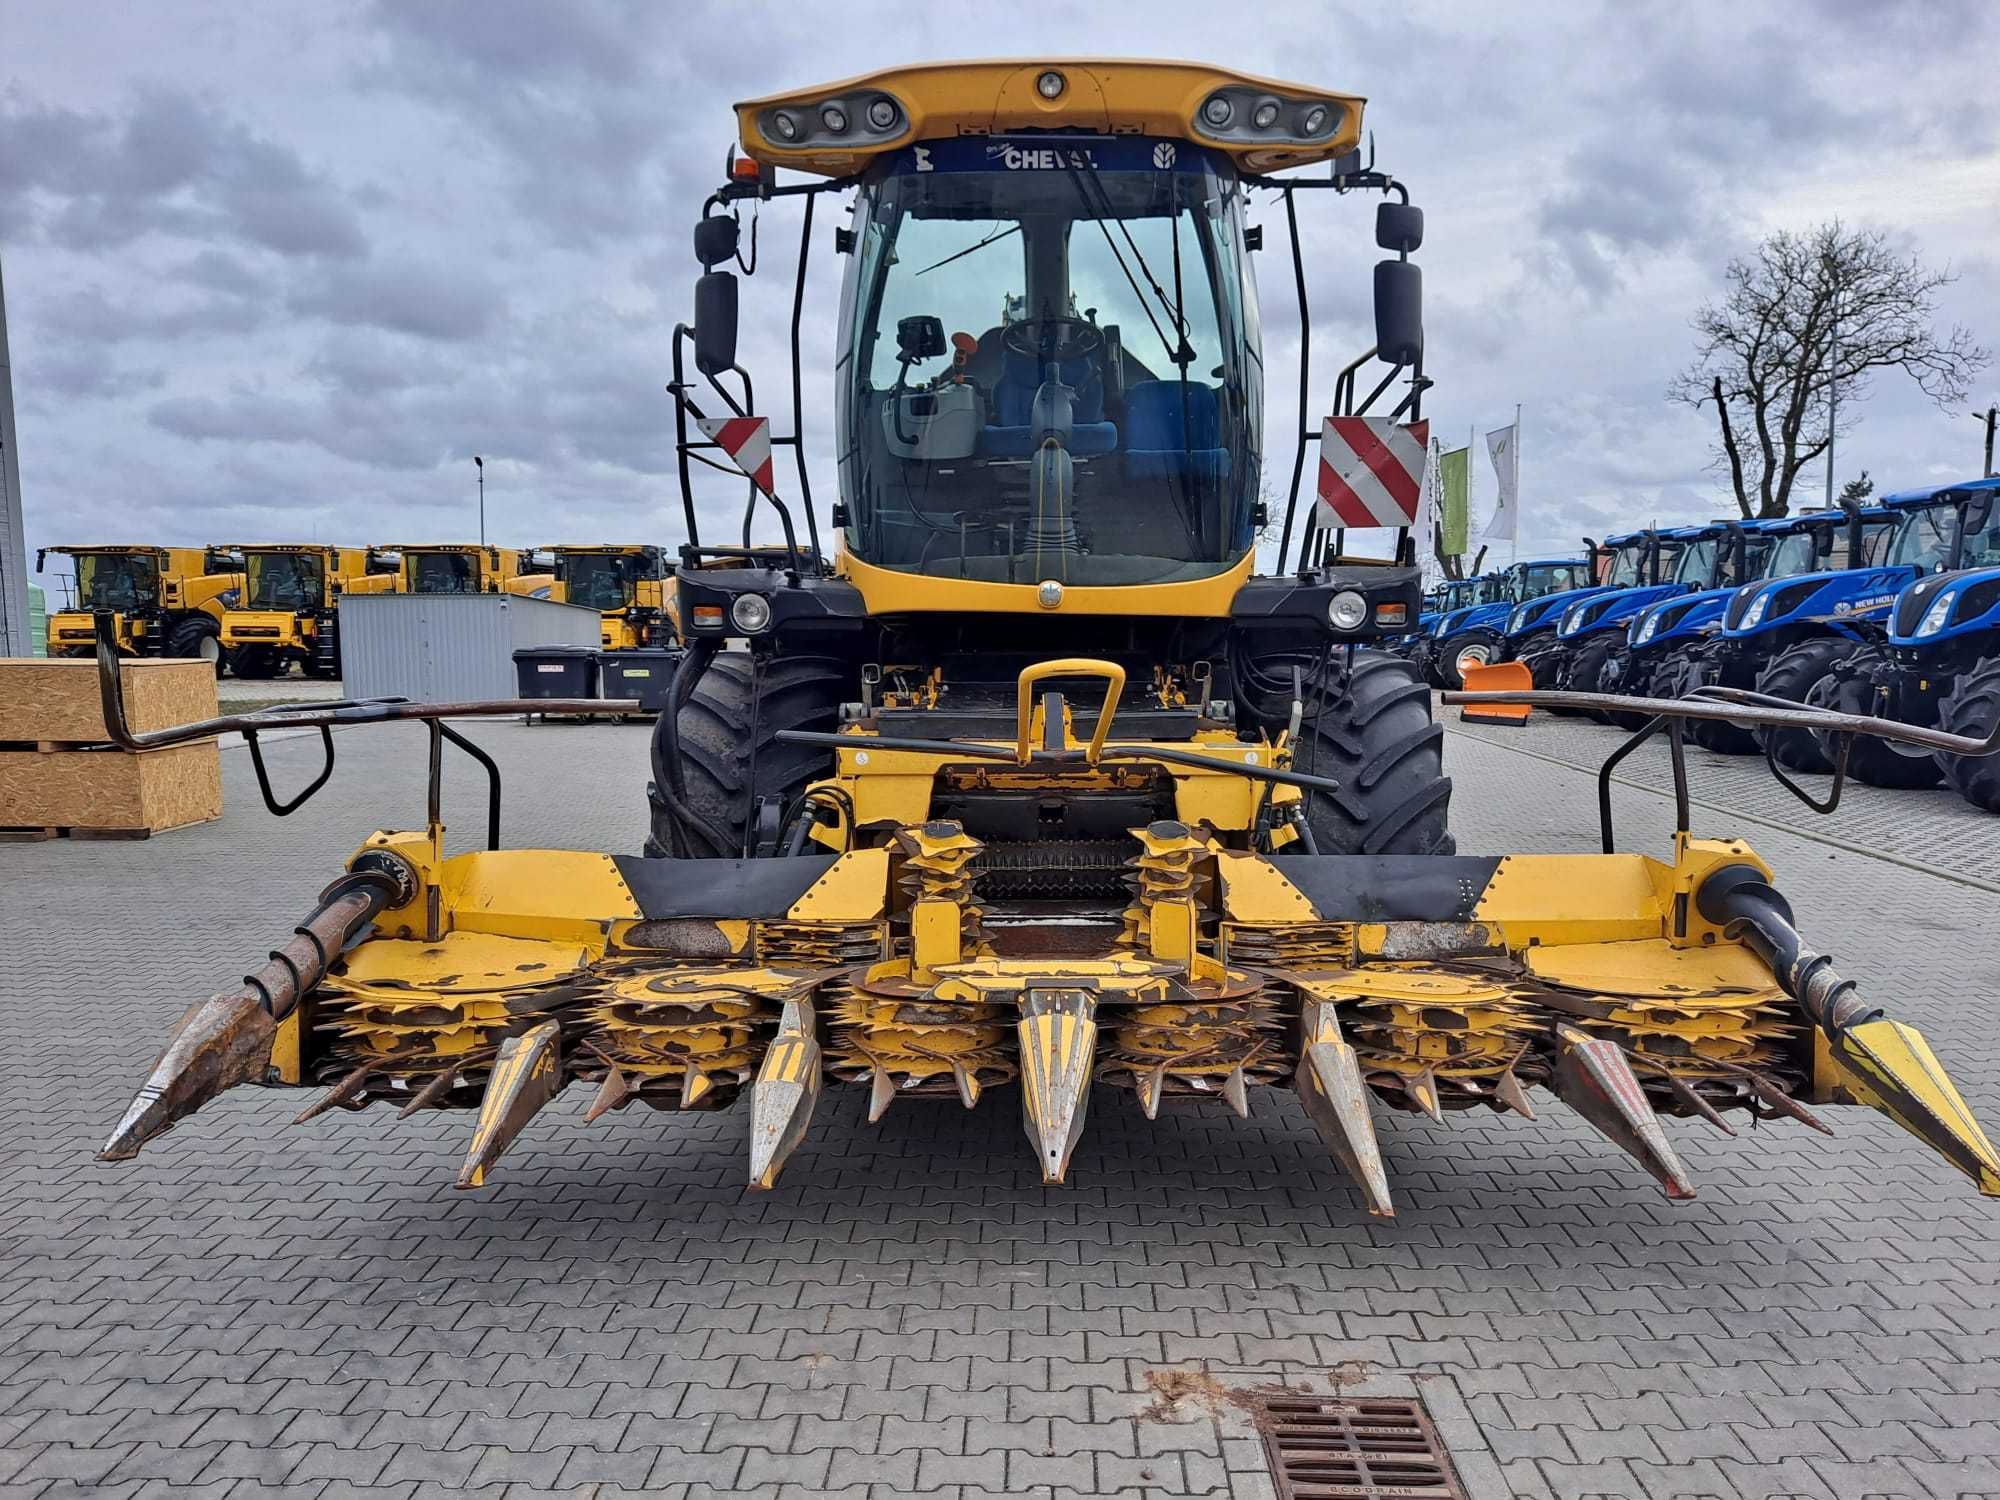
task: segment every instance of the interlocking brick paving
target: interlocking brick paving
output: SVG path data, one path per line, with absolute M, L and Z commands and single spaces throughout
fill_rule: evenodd
M 0 1496 L 986 1496 L 1271 1494 L 1261 1446 L 1230 1393 L 1273 1382 L 1425 1398 L 1474 1495 L 1941 1495 L 2000 1490 L 2000 1209 L 1878 1116 L 1836 1110 L 1836 1138 L 1778 1125 L 1725 1138 L 1692 1124 L 1671 1127 L 1702 1196 L 1680 1207 L 1546 1095 L 1540 1118 L 1381 1119 L 1400 1218 L 1370 1221 L 1287 1095 L 1261 1091 L 1252 1119 L 1171 1107 L 1149 1125 L 1126 1093 L 1100 1090 L 1067 1189 L 1042 1188 L 1013 1109 L 898 1104 L 873 1128 L 854 1093 L 834 1090 L 775 1193 L 743 1189 L 744 1116 L 623 1112 L 586 1128 L 577 1092 L 538 1118 L 483 1191 L 451 1188 L 470 1117 L 339 1113 L 293 1128 L 299 1095 L 240 1090 L 123 1167 L 90 1160 L 175 1016 L 261 959 L 363 835 L 422 817 L 422 731 L 344 731 L 333 787 L 288 821 L 263 813 L 241 749 L 226 750 L 225 820 L 142 843 L 0 847 Z M 1817 944 L 1929 1036 L 1985 1118 L 2000 1121 L 2000 902 L 1973 887 L 1761 826 L 1750 828 Z M 509 842 L 633 850 L 641 829 L 645 731 L 639 727 L 478 725 L 509 774 Z M 1586 775 L 1456 732 L 1447 743 L 1467 851 L 1594 849 L 1594 793 Z M 1664 847 L 1669 804 L 1621 787 L 1620 830 L 1630 847 Z M 454 763 L 445 804 L 466 844 L 480 831 L 481 785 Z M 310 775 L 318 748 L 310 738 L 271 747 L 282 789 Z M 1856 788 L 1854 807 L 1891 819 L 1898 794 Z M 1743 832 L 1704 807 L 1698 830 Z

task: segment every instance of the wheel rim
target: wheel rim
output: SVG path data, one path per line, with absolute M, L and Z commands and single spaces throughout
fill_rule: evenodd
M 1491 649 L 1483 644 L 1474 644 L 1462 648 L 1455 659 L 1455 666 L 1462 672 L 1466 665 L 1482 667 L 1490 664 Z
M 198 651 L 200 659 L 212 665 L 220 660 L 221 650 L 217 637 L 205 635 L 200 640 Z

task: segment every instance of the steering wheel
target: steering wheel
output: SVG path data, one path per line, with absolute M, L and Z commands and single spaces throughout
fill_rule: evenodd
M 1071 316 L 1050 316 L 1025 319 L 1007 326 L 1002 337 L 1004 347 L 1021 356 L 1043 362 L 1067 363 L 1094 355 L 1103 346 L 1103 334 L 1097 325 L 1083 318 Z

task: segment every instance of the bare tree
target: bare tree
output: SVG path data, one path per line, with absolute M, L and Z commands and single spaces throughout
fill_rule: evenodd
M 1988 354 L 1962 326 L 1942 334 L 1935 328 L 1936 294 L 1956 277 L 1893 251 L 1880 231 L 1848 229 L 1837 220 L 1802 234 L 1780 231 L 1764 241 L 1752 259 L 1730 261 L 1726 296 L 1701 307 L 1693 321 L 1699 342 L 1694 362 L 1669 385 L 1669 399 L 1694 407 L 1713 404 L 1719 429 L 1717 464 L 1727 470 L 1742 516 L 1785 516 L 1801 471 L 1825 453 L 1831 437 L 1829 406 L 1837 407 L 1839 429 L 1845 431 L 1876 370 L 1893 370 L 1908 376 L 1940 407 L 1964 398 L 1971 377 L 1988 363 Z

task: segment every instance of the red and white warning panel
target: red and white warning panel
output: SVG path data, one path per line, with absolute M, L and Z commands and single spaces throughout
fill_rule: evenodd
M 774 498 L 772 451 L 768 418 L 743 416 L 715 419 L 697 417 L 697 425 L 751 480 L 761 491 Z
M 1317 522 L 1321 527 L 1356 529 L 1411 526 L 1419 512 L 1428 452 L 1428 421 L 1401 424 L 1385 417 L 1335 416 L 1324 420 L 1318 480 Z

